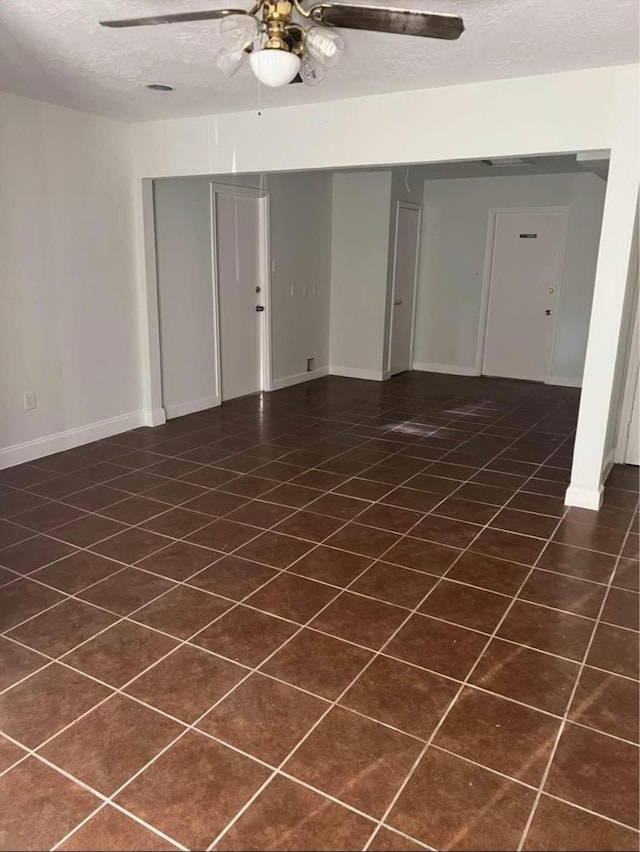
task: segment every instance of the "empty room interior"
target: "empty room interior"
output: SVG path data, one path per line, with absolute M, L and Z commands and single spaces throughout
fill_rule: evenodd
M 640 370 L 638 208 L 640 157 L 637 3 L 435 0 L 406 10 L 382 4 L 267 1 L 227 10 L 221 0 L 58 0 L 36 11 L 27 0 L 0 9 L 0 849 L 13 850 L 639 850 L 640 565 L 639 560 Z

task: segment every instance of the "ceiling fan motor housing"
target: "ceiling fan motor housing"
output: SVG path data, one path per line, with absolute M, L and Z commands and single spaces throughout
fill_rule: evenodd
M 263 8 L 263 18 L 268 41 L 264 44 L 263 49 L 275 49 L 289 51 L 289 46 L 285 39 L 287 26 L 291 23 L 292 3 L 288 0 L 265 0 Z

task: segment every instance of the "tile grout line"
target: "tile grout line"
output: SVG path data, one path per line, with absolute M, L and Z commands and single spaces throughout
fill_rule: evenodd
M 236 600 L 218 592 L 215 592 L 192 584 L 191 581 L 195 579 L 199 574 L 203 573 L 225 558 L 231 556 L 238 556 L 237 552 L 243 548 L 245 544 L 241 544 L 233 551 L 225 552 L 215 551 L 211 551 L 217 558 L 211 563 L 196 571 L 183 580 L 179 580 L 156 572 L 150 568 L 135 564 L 133 565 L 110 559 L 114 564 L 120 566 L 105 578 L 102 578 L 74 592 L 66 592 L 41 580 L 35 578 L 28 574 L 18 574 L 16 579 L 23 578 L 30 578 L 39 585 L 43 586 L 59 594 L 64 596 L 63 600 L 59 601 L 44 609 L 7 628 L 2 635 L 8 638 L 13 638 L 9 634 L 15 629 L 47 612 L 52 610 L 69 600 L 75 600 L 86 605 L 103 610 L 110 613 L 115 612 L 103 606 L 78 596 L 82 593 L 102 582 L 115 576 L 125 568 L 132 568 L 166 581 L 173 584 L 172 588 L 166 590 L 167 592 L 171 591 L 178 586 L 185 586 L 212 596 L 228 600 L 237 603 Z M 293 569 L 296 563 L 306 557 L 320 546 L 329 547 L 338 551 L 363 558 L 372 560 L 371 564 L 368 568 L 374 567 L 377 563 L 386 561 L 384 559 L 385 552 L 382 557 L 367 557 L 345 549 L 327 545 L 325 539 L 319 542 L 313 542 L 308 539 L 308 543 L 315 545 L 308 551 L 285 568 L 278 568 L 267 562 L 260 562 L 255 559 L 247 561 L 254 562 L 278 573 L 291 573 L 309 582 L 313 582 L 318 584 L 343 591 L 349 589 L 350 593 L 369 599 L 382 602 L 390 606 L 403 609 L 409 609 L 405 605 L 379 598 L 369 594 L 351 589 L 350 586 L 359 579 L 361 575 L 356 576 L 347 586 L 338 586 L 333 583 L 315 578 L 311 578 L 303 574 L 299 574 Z M 423 570 L 400 565 L 399 563 L 390 563 L 397 567 L 417 574 L 436 578 L 437 580 L 441 580 L 445 578 L 450 582 L 474 588 L 484 592 L 498 596 L 510 598 L 512 595 L 498 591 L 479 586 L 471 583 L 447 576 L 449 570 L 454 567 L 455 561 L 450 567 L 445 574 L 439 575 L 435 575 Z M 525 598 L 519 598 L 524 602 L 531 605 L 550 610 L 565 613 L 576 618 L 594 620 L 596 616 L 591 616 L 580 613 L 576 613 L 569 609 L 561 609 L 545 603 Z M 578 578 L 556 572 L 548 571 L 549 573 L 569 579 L 574 579 L 580 582 L 591 583 L 591 585 L 598 586 L 608 589 L 608 585 Z M 627 627 L 614 622 L 608 622 L 604 621 L 620 629 L 636 633 L 639 632 L 634 628 Z M 456 561 L 469 550 L 473 542 L 471 542 L 464 550 L 460 550 Z M 523 563 L 514 563 L 522 567 L 529 568 L 530 566 Z M 347 526 L 350 521 L 346 521 L 342 526 Z M 628 591 L 623 587 L 614 587 L 619 588 L 623 591 Z M 139 561 L 143 561 L 148 557 L 142 557 Z M 546 570 L 537 566 L 537 570 Z M 34 569 L 35 574 L 41 569 Z M 120 617 L 127 618 L 128 614 Z M 147 602 L 152 603 L 154 599 L 152 599 Z M 481 530 L 487 528 L 486 524 Z M 479 630 L 475 632 L 487 632 Z M 270 579 L 277 579 L 275 576 Z M 260 609 L 254 606 L 253 609 Z M 251 539 L 248 543 L 256 539 Z M 447 547 L 445 544 L 440 546 Z M 395 546 L 396 542 L 390 548 Z M 436 618 L 438 616 L 429 616 Z M 254 591 L 258 591 L 257 587 Z M 633 590 L 629 590 L 633 594 Z M 440 618 L 439 620 L 447 620 Z
M 640 829 L 623 822 L 614 818 L 598 812 L 577 803 L 571 801 L 555 794 L 545 792 L 544 795 L 549 798 L 570 806 L 579 810 L 597 817 L 601 820 L 608 822 L 630 831 L 638 835 L 638 840 L 640 840 Z
M 164 747 L 149 761 L 129 778 L 116 790 L 107 797 L 107 803 L 111 804 L 113 799 L 137 777 L 147 769 L 167 751 L 188 733 L 194 731 L 200 734 L 206 735 L 206 733 L 196 728 L 196 725 L 220 703 L 226 699 L 230 694 L 253 674 L 258 673 L 258 666 L 248 670 L 243 678 L 235 684 L 190 724 L 185 723 L 180 720 L 176 720 L 184 729 Z M 128 685 L 157 664 L 186 644 L 188 640 L 184 640 L 169 652 L 159 659 L 150 664 L 147 668 L 140 672 L 97 704 L 56 733 L 42 743 L 38 745 L 38 749 L 41 749 L 65 730 L 87 715 L 113 697 L 113 693 L 123 695 L 130 699 L 136 700 L 140 704 L 158 712 L 158 709 L 139 700 L 123 691 Z M 274 655 L 292 638 L 304 629 L 304 625 L 301 625 L 297 631 L 283 643 L 282 643 L 266 658 L 259 664 L 262 665 L 266 662 Z M 53 768 L 60 769 L 54 764 L 49 764 L 49 761 L 37 752 L 30 750 L 32 755 L 41 761 L 45 762 Z M 239 750 L 226 743 L 220 743 L 225 747 L 237 751 Z M 207 627 L 201 628 L 188 638 L 191 639 Z M 214 619 L 215 622 L 230 610 L 226 610 Z M 321 718 L 330 710 L 332 705 L 330 705 Z M 328 606 L 335 598 L 333 598 L 324 606 Z M 252 760 L 256 761 L 256 756 L 251 756 Z M 76 826 L 71 833 L 72 834 L 79 826 Z M 68 776 L 75 779 L 75 776 Z M 114 689 L 110 685 L 109 689 Z M 210 735 L 209 738 L 214 739 Z
M 342 589 L 337 593 L 336 598 L 333 598 L 333 600 L 334 600 L 341 595 L 343 590 L 344 592 L 344 589 Z M 366 504 L 369 505 L 375 505 L 380 501 L 373 501 L 373 503 L 371 504 Z M 497 507 L 496 512 L 498 512 L 504 507 Z M 281 569 L 279 573 L 282 573 L 288 569 Z M 392 456 L 387 454 L 386 459 L 388 459 Z M 486 466 L 485 464 L 485 467 L 491 464 L 493 462 L 488 462 Z M 179 508 L 179 506 L 175 506 L 175 505 L 171 507 L 174 508 Z M 471 440 L 474 436 L 473 434 L 472 434 L 469 440 Z M 428 468 L 431 465 L 427 465 L 425 469 L 424 467 L 423 470 Z M 518 437 L 513 440 L 517 440 L 516 441 L 520 439 L 520 437 Z M 357 579 L 358 578 L 353 578 L 355 579 L 351 582 L 355 582 Z M 183 582 L 183 584 L 188 585 L 188 583 L 187 582 Z M 142 608 L 148 604 L 143 604 L 141 608 Z M 130 528 L 132 528 L 137 525 L 132 525 L 134 526 L 130 526 Z M 194 576 L 196 576 L 197 575 L 192 575 L 192 577 L 186 579 L 190 579 Z M 398 451 L 398 452 L 402 453 L 402 449 Z M 317 547 L 320 543 L 315 543 Z M 329 601 L 327 605 L 329 605 L 332 601 Z M 405 443 L 401 446 L 406 447 Z M 351 478 L 358 478 L 357 475 L 354 477 Z M 500 452 L 504 452 L 505 451 L 504 449 Z M 541 466 L 545 465 L 544 464 L 544 462 L 543 462 Z M 363 595 L 364 597 L 368 597 L 369 596 Z M 220 617 L 225 614 L 224 612 Z M 373 464 L 377 464 L 379 462 L 377 462 Z M 347 523 L 351 522 L 349 521 L 345 522 Z M 324 492 L 327 493 L 332 493 L 330 492 Z M 264 530 L 261 530 L 261 534 L 263 531 Z M 278 483 L 281 484 L 285 484 L 283 483 Z M 327 635 L 331 635 L 329 634 L 324 634 Z M 382 499 L 384 498 L 380 498 L 380 500 Z M 361 511 L 365 511 L 364 509 Z M 145 522 L 141 522 L 139 523 L 143 523 Z M 375 564 L 375 562 L 371 564 Z M 368 570 L 368 568 L 364 570 Z M 140 570 L 144 570 L 146 569 L 142 569 Z M 205 570 L 207 569 L 203 569 L 201 570 Z M 307 621 L 307 625 L 308 627 L 308 623 Z M 419 521 L 415 522 L 418 523 Z M 272 578 L 275 579 L 275 578 L 276 577 Z M 283 643 L 286 644 L 286 643 L 287 642 Z M 480 433 L 475 433 L 478 434 Z M 346 452 L 349 450 L 345 451 Z M 277 485 L 276 488 L 278 487 Z M 338 487 L 340 486 L 335 486 Z M 269 566 L 272 567 L 274 566 Z M 198 573 L 200 572 L 195 572 Z M 254 592 L 250 593 L 251 594 Z M 345 641 L 347 640 L 342 640 Z M 276 651 L 278 650 L 277 648 Z M 489 428 L 488 426 L 487 428 Z M 455 447 L 454 449 L 456 449 Z M 262 496 L 261 494 L 260 496 Z M 250 500 L 249 502 L 251 502 Z M 137 526 L 139 526 L 138 524 Z M 307 579 L 309 579 L 308 577 Z M 267 582 L 269 582 L 268 580 Z M 318 582 L 317 580 L 316 582 Z M 255 589 L 254 591 L 256 591 Z M 237 603 L 239 603 L 238 601 Z M 180 647 L 179 645 L 178 647 Z M 153 665 L 155 665 L 154 663 Z M 476 472 L 477 474 L 477 471 Z M 255 503 L 255 500 L 254 501 Z M 298 510 L 299 512 L 299 509 Z
M 249 678 L 253 674 L 258 672 L 258 668 L 251 668 L 242 679 L 235 684 L 216 701 L 210 706 L 198 717 L 191 724 L 186 724 L 180 720 L 180 724 L 185 728 L 181 732 L 164 747 L 150 760 L 129 778 L 115 791 L 107 799 L 108 803 L 111 803 L 113 798 L 118 795 L 137 777 L 149 768 L 169 749 L 173 746 L 188 733 L 194 731 L 199 734 L 206 736 L 206 732 L 201 731 L 195 726 L 218 705 L 228 697 L 238 686 Z M 186 644 L 186 641 L 175 648 L 164 657 L 150 665 L 146 671 L 154 666 L 175 651 L 184 644 Z M 276 648 L 260 665 L 268 660 L 280 650 L 279 649 L 290 640 L 287 640 Z M 123 685 L 118 692 L 124 689 L 131 682 L 144 673 L 144 671 L 137 675 L 128 682 Z M 239 752 L 240 750 L 231 746 L 227 743 L 219 743 L 223 746 Z M 304 629 L 304 625 L 302 625 L 290 638 L 292 638 Z M 252 760 L 262 763 L 262 761 L 257 761 L 256 756 L 251 756 Z M 50 739 L 54 739 L 61 732 L 59 732 Z M 125 693 L 126 697 L 132 698 L 134 697 Z M 227 613 L 222 613 L 219 617 L 223 617 L 221 616 Z M 157 712 L 157 708 L 151 708 L 154 710 Z M 39 755 L 33 755 L 41 759 Z M 209 735 L 208 735 L 212 739 L 216 739 Z M 328 606 L 331 601 L 326 604 Z M 143 704 L 145 702 L 137 702 Z M 144 705 L 150 707 L 152 705 Z M 38 748 L 42 748 L 41 744 Z
M 404 780 L 390 802 L 378 824 L 378 827 L 386 821 L 423 758 L 458 699 L 467 685 L 479 662 L 486 652 L 490 644 L 497 635 L 498 631 L 509 613 L 516 600 L 519 593 L 524 586 L 534 569 L 534 565 L 522 582 L 520 587 L 489 637 L 463 681 L 445 710 L 440 716 L 437 724 Z M 373 834 L 366 845 L 365 850 L 373 839 Z M 559 526 L 562 519 L 558 523 Z
M 153 825 L 144 821 L 134 813 L 123 808 L 117 804 L 107 800 L 100 803 L 98 807 L 86 816 L 79 824 L 75 826 L 51 847 L 51 852 L 55 852 L 61 848 L 63 844 L 95 817 L 102 811 L 113 808 L 160 838 L 170 843 L 175 846 L 183 852 L 189 852 L 188 848 L 169 836 Z M 70 779 L 77 783 L 77 780 L 71 776 Z
M 560 741 L 566 727 L 572 707 L 573 701 L 583 674 L 587 661 L 600 621 L 601 615 L 606 605 L 616 567 L 619 563 L 621 555 L 632 528 L 634 521 L 632 520 L 629 525 L 607 587 L 607 592 L 601 603 L 598 615 L 595 621 L 581 660 L 577 677 L 572 688 L 563 716 L 541 779 L 535 799 L 528 818 L 521 835 L 517 849 L 522 850 L 532 824 L 558 749 Z
M 381 653 L 381 652 L 389 643 L 402 628 L 412 616 L 416 613 L 418 609 L 424 602 L 426 600 L 433 589 L 431 589 L 422 599 L 414 609 L 410 612 L 408 614 L 405 620 L 400 624 L 383 645 L 382 647 L 375 652 L 369 661 L 353 680 L 340 694 L 334 701 L 332 706 L 335 706 L 351 687 L 359 677 L 361 677 L 373 662 Z M 263 789 L 267 786 L 271 779 L 268 779 L 263 788 L 259 789 L 252 799 L 247 802 L 245 806 L 233 819 L 223 832 L 215 838 L 209 848 L 210 849 L 220 840 L 240 817 L 244 812 L 250 805 L 258 796 Z M 310 735 L 317 726 L 325 717 L 330 711 L 332 708 L 331 706 L 316 723 L 312 728 L 298 743 L 293 750 L 285 760 L 280 765 L 279 770 L 284 764 L 284 763 L 288 761 L 302 744 Z M 400 791 L 398 792 L 388 809 L 384 814 L 382 818 L 378 821 L 378 825 L 374 831 L 374 835 L 378 828 L 382 823 L 386 817 L 391 807 L 395 803 L 395 799 Z M 496 631 L 504 619 L 509 610 L 511 606 L 511 604 L 507 609 L 503 617 L 500 622 L 496 628 Z M 465 684 L 463 683 L 458 691 L 455 696 L 454 701 L 460 693 Z M 365 845 L 365 849 L 369 844 L 373 836 L 373 834 L 369 839 Z M 436 731 L 434 731 L 430 739 L 432 739 L 436 732 L 440 725 L 438 725 Z M 422 754 L 426 749 L 426 745 L 425 748 L 418 758 L 418 762 L 421 758 Z M 338 596 L 328 603 L 332 603 L 340 597 Z M 491 640 L 490 636 L 489 641 L 483 650 L 482 654 L 486 648 Z M 475 664 L 469 674 L 467 677 L 469 677 L 475 667 Z M 394 545 L 391 545 L 389 549 L 394 546 L 398 542 L 394 542 Z M 291 636 L 288 642 L 295 637 Z M 403 784 L 400 789 L 401 791 L 405 785 Z M 404 533 L 403 539 L 408 533 Z M 480 660 L 481 653 L 477 660 Z M 405 781 L 405 784 L 408 779 L 409 775 Z M 379 557 L 380 559 L 384 554 L 384 553 Z M 454 565 L 449 567 L 448 571 Z M 443 721 L 444 717 L 440 720 Z M 317 613 L 316 616 L 321 613 Z M 560 520 L 558 524 L 559 527 Z M 528 577 L 526 577 L 525 582 Z M 273 778 L 275 776 L 275 772 L 274 774 Z M 452 706 L 453 702 L 452 703 L 450 706 Z M 534 428 L 533 426 L 530 428 Z M 446 574 L 442 576 L 446 576 Z M 351 582 L 355 582 L 355 580 Z M 322 610 L 319 611 L 322 612 Z
M 134 524 L 124 522 L 129 529 L 134 528 L 139 528 L 144 529 L 141 525 L 148 522 L 161 515 L 173 509 L 177 509 L 181 508 L 186 504 L 197 498 L 189 498 L 181 503 L 175 503 L 171 504 L 167 503 L 163 505 L 166 507 L 159 511 L 157 515 L 151 516 L 145 520 L 140 521 Z M 514 443 L 516 443 L 528 434 L 528 432 L 534 427 L 530 427 L 527 431 L 517 437 L 507 446 L 501 450 L 501 451 L 482 467 L 478 470 L 470 477 L 461 484 L 465 484 L 473 480 L 477 474 L 491 464 L 498 457 L 508 450 Z M 341 484 L 343 485 L 355 478 L 361 477 L 363 473 L 381 463 L 386 463 L 389 459 L 393 459 L 399 455 L 402 457 L 402 449 L 408 445 L 405 444 L 401 444 L 401 449 L 394 452 L 386 454 L 383 462 L 378 461 L 373 463 L 358 474 L 356 474 L 348 479 Z M 150 498 L 144 498 L 144 494 L 158 486 L 153 485 L 144 491 L 135 493 L 131 493 L 126 497 L 113 503 L 101 508 L 110 508 L 111 505 L 116 505 L 129 499 L 134 499 L 137 497 L 143 499 L 152 499 Z M 475 433 L 469 433 L 469 438 L 457 443 L 455 447 L 450 450 L 446 452 L 442 458 L 446 458 L 449 452 L 455 452 L 468 441 L 472 440 L 479 435 L 483 434 L 484 430 L 491 428 L 491 423 L 484 428 L 484 429 L 479 432 Z M 281 485 L 286 484 L 290 484 L 290 482 L 279 482 L 274 488 L 269 490 L 269 491 L 252 498 L 248 498 L 248 503 L 260 501 L 270 493 L 275 490 Z M 58 539 L 53 535 L 50 534 L 55 531 L 58 527 L 55 527 L 48 531 L 36 531 L 35 534 L 38 535 L 44 535 L 53 538 L 58 541 L 61 541 L 65 544 L 77 547 L 79 545 L 75 545 L 71 542 L 67 542 L 62 539 Z M 88 550 L 89 547 L 93 547 L 97 544 L 108 539 L 113 538 L 120 534 L 127 531 L 125 530 L 121 530 L 104 538 L 90 544 L 84 547 L 79 548 L 83 550 Z M 119 523 L 124 523 L 118 519 L 114 519 L 107 515 L 100 514 L 100 510 L 91 511 L 83 510 L 85 516 L 91 516 L 93 515 L 106 518 L 108 520 L 114 520 Z M 220 492 L 233 494 L 231 496 L 237 496 L 244 497 L 247 495 L 236 495 L 231 492 L 223 492 L 225 482 L 223 484 L 214 488 L 205 488 L 205 492 L 212 493 L 216 493 Z M 405 480 L 405 485 L 396 486 L 390 487 L 390 491 L 398 487 L 410 487 L 409 483 L 415 476 L 422 475 L 422 473 L 412 474 L 409 480 Z M 329 461 L 334 458 L 338 458 L 342 455 L 344 455 L 352 450 L 348 448 L 347 450 L 343 452 L 331 457 Z M 529 480 L 532 479 L 535 474 L 535 472 L 528 477 L 518 490 L 524 487 Z M 448 498 L 445 497 L 444 499 L 439 501 L 437 505 L 432 508 L 427 514 L 433 513 L 434 509 Z M 225 515 L 213 518 L 214 520 L 218 520 L 230 514 L 236 510 L 230 510 L 229 512 L 225 513 Z M 167 483 L 174 482 L 179 482 L 183 480 L 179 479 L 171 478 L 167 478 Z M 503 508 L 505 508 L 513 498 L 513 495 L 506 504 L 496 510 L 496 514 Z M 295 511 L 309 510 L 305 508 L 310 505 L 305 503 L 305 507 L 301 507 L 297 507 Z M 460 415 L 454 420 L 447 422 L 454 423 L 461 419 L 466 415 Z M 146 470 L 144 468 L 132 471 L 132 474 L 138 473 L 142 473 Z M 174 541 L 181 540 L 185 540 L 186 536 L 182 537 L 182 539 L 175 539 L 172 537 L 164 536 Z M 59 502 L 57 503 L 63 502 L 61 498 L 57 500 L 49 500 L 48 502 L 54 503 Z M 424 467 L 423 471 L 429 468 L 434 462 L 430 462 Z M 383 497 L 376 501 L 373 503 L 376 504 L 385 498 L 383 494 Z M 65 522 L 59 526 L 64 526 L 68 523 L 73 523 L 73 521 L 69 522 Z M 537 467 L 544 466 L 548 458 L 540 465 Z M 456 490 L 447 496 L 453 496 Z M 529 512 L 529 514 L 541 514 L 537 513 Z M 312 468 L 309 470 L 317 470 L 317 468 Z M 153 533 L 156 535 L 162 535 L 164 534 Z M 209 524 L 203 524 L 203 526 L 207 526 Z M 186 535 L 190 535 L 194 533 L 189 533 Z M 512 533 L 513 531 L 505 530 Z M 475 407 L 481 407 L 481 403 L 480 405 Z M 547 413 L 543 419 L 549 414 Z M 211 523 L 214 521 L 210 521 L 207 523 Z M 516 534 L 522 535 L 522 533 L 518 533 Z M 88 552 L 94 553 L 94 551 L 90 551 Z M 274 524 L 270 529 L 273 529 Z M 448 428 L 447 426 L 442 428 Z M 95 487 L 94 485 L 89 487 Z M 366 511 L 364 508 L 362 511 Z M 453 520 L 459 520 L 458 518 Z M 45 567 L 44 565 L 39 567 Z M 359 499 L 357 498 L 351 498 L 354 499 Z M 523 511 L 521 510 L 515 510 L 518 511 Z M 331 491 L 330 493 L 335 493 Z M 324 462 L 325 464 L 328 462 Z M 418 523 L 419 521 L 415 522 Z
M 47 660 L 42 667 L 34 671 L 0 691 L 0 695 L 4 694 L 28 679 L 53 663 L 56 663 L 72 671 L 80 674 L 97 683 L 104 686 L 114 692 L 120 692 L 128 685 L 133 682 L 177 651 L 183 646 L 189 647 L 213 657 L 232 664 L 242 668 L 249 668 L 244 664 L 216 652 L 210 650 L 204 647 L 193 643 L 193 639 L 197 633 L 190 638 L 181 641 L 171 634 L 154 627 L 147 625 L 142 622 L 130 621 L 133 625 L 143 627 L 179 643 L 176 646 L 153 662 L 145 669 L 139 672 L 121 686 L 117 688 L 107 681 L 105 681 L 96 676 L 74 666 L 63 658 L 73 653 L 78 649 L 112 628 L 117 626 L 123 622 L 129 621 L 128 616 L 123 616 L 97 633 L 65 652 L 64 654 L 58 657 L 54 657 L 42 651 L 36 651 Z M 436 676 L 455 683 L 462 683 L 459 679 L 408 661 L 386 654 L 381 651 L 380 656 L 402 663 L 404 665 L 432 674 Z M 340 705 L 352 713 L 375 722 L 385 727 L 424 742 L 424 738 L 418 735 L 409 733 L 389 723 L 382 721 L 354 708 L 344 705 Z M 561 715 L 511 697 L 506 695 L 498 694 L 498 698 L 555 719 L 562 719 Z M 304 625 L 286 620 L 298 628 L 302 626 L 329 638 L 334 639 L 338 638 L 340 642 L 344 642 L 367 652 L 371 653 L 376 650 L 370 647 L 358 644 L 310 626 L 308 623 Z M 317 698 L 321 697 L 316 694 L 303 687 L 288 682 L 269 672 L 252 669 L 247 673 L 250 674 L 257 672 L 262 676 L 293 688 L 304 693 Z M 572 723 L 589 730 L 594 731 L 610 738 L 631 744 L 632 745 L 638 745 L 633 741 L 606 731 L 603 731 L 581 722 L 574 722 Z M 171 719 L 184 724 L 182 720 L 129 693 L 124 693 L 127 697 Z M 491 696 L 496 696 L 496 693 L 478 684 L 467 684 L 468 688 L 478 691 Z M 235 608 L 231 608 L 221 613 L 211 622 L 202 629 L 203 631 L 222 618 Z M 7 636 L 13 643 L 30 651 L 33 649 L 20 640 Z M 558 659 L 562 659 L 572 663 L 578 664 L 568 658 L 563 658 L 547 652 L 540 651 L 540 653 L 545 653 Z M 530 646 L 523 645 L 519 643 L 515 643 L 505 639 L 504 641 L 514 645 L 528 649 Z M 50 737 L 54 738 L 69 726 L 67 726 Z M 255 611 L 270 615 L 267 611 L 255 609 Z M 443 621 L 457 627 L 461 626 L 453 622 Z M 8 769 L 0 771 L 1 777 Z M 334 602 L 335 598 L 328 602 L 327 606 Z M 636 683 L 638 682 L 630 678 L 624 678 Z M 23 744 L 16 740 L 17 743 L 24 748 Z M 281 620 L 285 620 L 278 616 L 273 616 Z M 245 602 L 237 601 L 238 605 Z M 442 621 L 442 619 L 435 618 L 435 620 Z M 235 686 L 241 686 L 240 682 Z M 491 767 L 485 767 L 492 771 Z M 520 779 L 514 778 L 515 782 Z M 294 634 L 289 638 L 294 638 Z M 490 635 L 486 633 L 481 635 Z M 625 677 L 620 674 L 619 677 Z M 471 628 L 463 628 L 468 630 Z M 283 646 L 281 645 L 277 650 Z
M 139 607 L 135 610 L 121 618 L 120 619 L 119 621 L 109 626 L 115 626 L 115 624 L 120 623 L 120 621 L 127 619 L 128 621 L 128 616 L 131 615 L 132 615 L 137 611 L 154 602 L 159 598 L 162 597 L 170 591 L 172 591 L 175 587 L 176 586 L 172 586 L 163 593 L 162 593 L 155 598 L 147 602 Z M 232 551 L 225 555 L 230 555 L 236 552 L 234 551 L 237 550 L 243 547 L 245 543 L 246 544 L 247 544 L 259 537 L 262 533 L 263 532 L 260 532 L 252 539 L 240 545 Z M 75 595 L 68 595 L 68 597 L 64 600 L 70 599 L 76 599 L 86 603 L 82 598 L 75 598 Z M 65 602 L 63 601 L 65 600 L 58 602 L 48 609 L 53 609 L 57 606 Z M 43 614 L 43 612 L 49 611 L 47 610 L 43 610 L 45 611 L 36 614 L 36 616 L 33 616 L 28 619 L 26 619 L 27 621 L 38 616 L 39 615 Z M 341 530 L 343 527 L 349 525 L 347 524 L 351 522 L 351 520 L 348 520 L 347 522 L 346 520 L 342 527 L 340 527 Z M 12 630 L 20 626 L 21 625 L 19 624 L 24 623 L 25 622 L 21 622 L 21 623 L 16 625 L 13 625 L 12 628 L 9 629 Z M 466 440 L 471 440 L 475 437 L 476 433 L 471 433 L 471 434 L 469 439 Z M 358 577 L 355 577 L 352 582 L 352 583 L 357 581 L 361 575 L 358 575 Z M 513 442 L 512 442 L 508 445 L 510 446 L 516 441 L 520 439 L 518 438 L 513 440 L 515 441 Z M 236 608 L 234 607 L 238 605 L 238 603 L 235 603 L 230 609 Z M 312 548 L 312 550 L 310 551 L 311 553 L 313 549 L 316 549 L 319 545 L 319 544 L 320 543 L 316 544 L 316 548 Z M 330 603 L 338 597 L 341 592 L 336 595 L 337 596 L 333 600 L 328 603 Z M 122 563 L 123 567 L 130 567 L 123 563 Z M 97 584 L 102 581 L 98 581 L 94 584 L 90 584 L 93 585 L 97 585 Z M 184 585 L 186 585 L 186 583 L 180 582 L 179 583 L 179 584 Z M 226 611 L 220 615 L 220 617 L 225 614 L 228 610 Z M 139 560 L 137 561 L 142 561 L 142 559 L 146 558 L 147 557 L 142 557 L 141 560 Z M 281 573 L 288 569 L 282 569 Z M 299 561 L 297 560 L 296 560 L 291 564 L 295 564 L 295 561 Z M 120 572 L 115 571 L 114 574 L 115 574 Z M 187 579 L 191 579 L 191 578 L 196 575 L 192 575 L 192 577 Z M 109 627 L 108 627 L 103 630 L 105 630 L 109 629 Z M 493 459 L 491 461 L 486 464 L 490 464 Z M 205 569 L 201 569 L 202 571 L 206 570 L 206 567 Z M 405 532 L 405 536 L 409 533 L 407 532 L 406 534 Z M 93 553 L 93 551 L 88 551 L 91 553 Z M 292 566 L 290 565 L 287 567 L 289 568 Z M 444 497 L 443 500 L 448 498 Z M 299 557 L 299 559 L 303 558 L 304 557 Z M 79 643 L 81 644 L 85 644 L 84 641 L 83 643 Z M 117 536 L 120 533 L 116 533 Z M 110 536 L 106 538 L 110 538 L 112 536 Z M 459 554 L 459 558 L 462 554 Z M 90 588 L 92 586 L 90 586 L 86 588 Z M 317 616 L 320 613 L 316 613 Z M 105 631 L 100 631 L 100 633 L 103 632 Z M 114 576 L 113 574 L 109 576 Z M 108 610 L 106 610 L 109 612 L 112 612 Z M 418 523 L 419 523 L 419 521 L 415 522 Z M 85 589 L 81 590 L 84 591 L 85 591 Z M 91 641 L 89 640 L 84 640 L 87 641 Z M 461 417 L 463 416 L 465 415 L 461 415 Z M 47 584 L 43 584 L 41 585 L 45 585 Z M 214 619 L 214 621 L 216 620 L 218 619 Z M 206 629 L 206 627 L 202 629 Z M 12 637 L 8 637 L 6 638 L 10 638 Z M 92 637 L 90 638 L 94 638 L 96 637 Z M 460 419 L 460 416 L 459 418 L 456 419 Z M 274 578 L 271 579 L 275 579 L 275 576 Z M 70 653 L 70 650 L 69 652 L 66 653 Z M 527 430 L 530 431 L 530 430 L 531 429 Z M 363 511 L 365 511 L 364 508 Z M 361 572 L 364 573 L 364 572 L 365 571 Z M 344 591 L 344 590 L 345 589 L 341 590 Z M 480 406 L 475 406 L 478 407 Z M 337 529 L 336 532 L 338 531 Z M 85 549 L 87 548 L 82 548 Z M 345 551 L 348 552 L 350 551 Z M 153 554 L 148 554 L 151 555 Z M 273 566 L 268 566 L 271 567 Z M 452 567 L 454 566 L 449 566 Z M 38 570 L 40 569 L 35 569 Z M 145 569 L 140 569 L 143 570 Z M 35 581 L 38 582 L 40 581 Z M 256 591 L 258 590 L 253 590 Z M 294 637 L 289 637 L 292 638 Z M 12 684 L 15 685 L 17 684 Z M 451 422 L 453 422 L 452 420 Z M 533 428 L 532 426 L 531 428 Z M 465 443 L 464 441 L 463 443 Z M 369 469 L 368 467 L 367 469 Z M 249 502 L 251 502 L 250 500 Z M 391 549 L 390 547 L 389 549 Z M 379 558 L 381 558 L 380 556 Z M 214 562 L 213 564 L 215 564 Z M 133 567 L 132 565 L 131 567 Z M 209 565 L 208 567 L 210 567 Z M 366 568 L 365 570 L 367 570 Z M 269 582 L 268 580 L 267 582 Z M 350 583 L 349 585 L 351 585 Z M 57 589 L 56 591 L 58 591 Z M 419 605 L 421 605 L 420 603 Z M 208 624 L 207 626 L 209 626 Z M 97 635 L 99 635 L 98 633 Z M 294 635 L 296 635 L 295 633 Z M 486 465 L 485 466 L 486 468 Z

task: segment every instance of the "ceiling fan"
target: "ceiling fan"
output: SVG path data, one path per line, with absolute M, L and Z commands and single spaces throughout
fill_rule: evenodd
M 248 55 L 253 73 L 265 85 L 275 87 L 301 81 L 312 87 L 323 79 L 328 68 L 336 66 L 344 50 L 343 40 L 332 28 L 344 28 L 452 40 L 459 38 L 464 30 L 463 19 L 455 15 L 440 14 L 381 6 L 353 5 L 349 3 L 321 2 L 306 8 L 300 0 L 257 0 L 249 11 L 238 9 L 219 9 L 166 14 L 132 19 L 101 21 L 101 26 L 118 28 L 212 20 L 220 19 L 220 30 L 227 41 L 216 57 L 216 65 L 222 73 L 231 76 L 239 69 Z M 301 21 L 292 20 L 295 14 Z

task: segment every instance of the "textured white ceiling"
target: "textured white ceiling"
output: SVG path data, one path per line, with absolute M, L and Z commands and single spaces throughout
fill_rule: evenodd
M 224 112 L 346 98 L 361 95 L 635 62 L 638 57 L 638 0 L 395 0 L 397 6 L 461 14 L 467 29 L 458 42 L 450 42 L 343 30 L 347 49 L 341 63 L 315 88 L 295 84 L 278 90 L 258 89 L 258 83 L 246 66 L 233 78 L 223 78 L 214 66 L 214 56 L 220 45 L 217 21 L 121 30 L 99 28 L 98 21 L 103 19 L 230 6 L 248 9 L 250 0 L 18 0 L 0 3 L 0 89 L 126 120 L 141 120 Z M 144 89 L 150 81 L 173 85 L 176 91 L 162 94 Z M 393 0 L 367 0 L 368 4 L 394 5 Z

